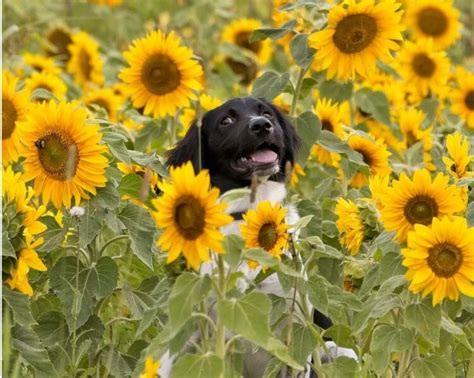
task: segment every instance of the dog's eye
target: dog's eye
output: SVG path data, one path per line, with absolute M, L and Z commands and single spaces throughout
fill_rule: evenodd
M 270 112 L 266 111 L 265 110 L 262 114 L 265 118 L 270 119 L 274 118 L 273 117 L 273 116 Z
M 227 126 L 233 123 L 234 121 L 232 117 L 228 116 L 227 116 L 221 120 L 220 124 L 224 126 Z

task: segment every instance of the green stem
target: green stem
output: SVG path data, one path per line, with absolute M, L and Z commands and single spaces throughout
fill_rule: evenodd
M 469 363 L 466 376 L 467 377 L 471 378 L 474 377 L 474 352 L 473 352 L 469 361 Z M 473 8 L 474 10 L 474 5 Z
M 300 68 L 295 88 L 295 90 L 292 102 L 290 109 L 290 117 L 294 117 L 296 113 L 297 101 L 298 101 L 301 90 L 304 77 L 308 69 L 309 68 Z
M 403 352 L 402 353 L 400 357 L 399 367 L 398 369 L 397 378 L 400 378 L 408 376 L 406 373 L 407 373 L 407 368 L 410 361 L 410 359 L 412 348 L 410 347 L 407 351 Z
M 127 235 L 119 235 L 107 241 L 101 248 L 99 252 L 99 256 L 102 256 L 102 254 L 104 251 L 108 246 L 116 241 L 124 239 L 128 239 L 130 237 Z
M 225 273 L 224 260 L 222 255 L 218 253 L 218 293 L 218 297 L 217 299 L 218 303 L 218 307 L 225 300 L 226 294 L 226 284 Z M 225 330 L 223 321 L 222 320 L 218 309 L 217 314 L 217 321 L 216 344 L 216 355 L 223 360 L 225 359 Z M 225 376 L 224 372 L 222 375 Z

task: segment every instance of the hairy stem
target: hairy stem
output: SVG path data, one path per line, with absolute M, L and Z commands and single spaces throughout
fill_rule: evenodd
M 216 355 L 223 360 L 225 359 L 225 353 L 226 349 L 225 344 L 225 330 L 223 320 L 220 315 L 218 309 L 217 314 L 217 321 L 216 344 Z M 218 261 L 218 299 L 218 308 L 220 307 L 219 305 L 225 300 L 226 294 L 226 286 L 225 269 L 223 256 L 220 254 L 217 255 Z M 224 366 L 225 369 L 225 363 Z M 222 375 L 225 376 L 225 374 Z
M 104 251 L 108 246 L 116 241 L 124 239 L 128 239 L 130 237 L 127 235 L 120 235 L 116 236 L 104 243 L 104 244 L 100 249 L 99 253 L 99 257 L 103 255 L 102 254 Z
M 292 103 L 290 109 L 290 117 L 294 117 L 296 113 L 297 101 L 298 101 L 301 90 L 304 77 L 308 69 L 309 68 L 300 68 L 298 75 L 293 98 Z

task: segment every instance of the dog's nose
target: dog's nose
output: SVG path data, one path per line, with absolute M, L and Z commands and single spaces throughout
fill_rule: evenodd
M 273 131 L 273 126 L 272 124 L 267 118 L 263 117 L 256 117 L 250 120 L 249 127 L 250 131 L 260 136 L 271 134 Z

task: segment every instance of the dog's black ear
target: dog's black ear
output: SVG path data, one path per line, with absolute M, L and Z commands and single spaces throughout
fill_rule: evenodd
M 168 158 L 166 164 L 168 166 L 180 166 L 188 161 L 192 162 L 195 172 L 197 172 L 199 168 L 199 163 L 198 140 L 199 136 L 198 129 L 194 121 L 183 139 L 179 141 L 175 147 L 166 154 Z
M 267 102 L 277 116 L 278 121 L 283 129 L 285 138 L 285 154 L 282 160 L 282 167 L 284 168 L 287 160 L 294 164 L 300 143 L 300 139 L 296 132 L 296 130 L 283 110 L 272 104 Z

